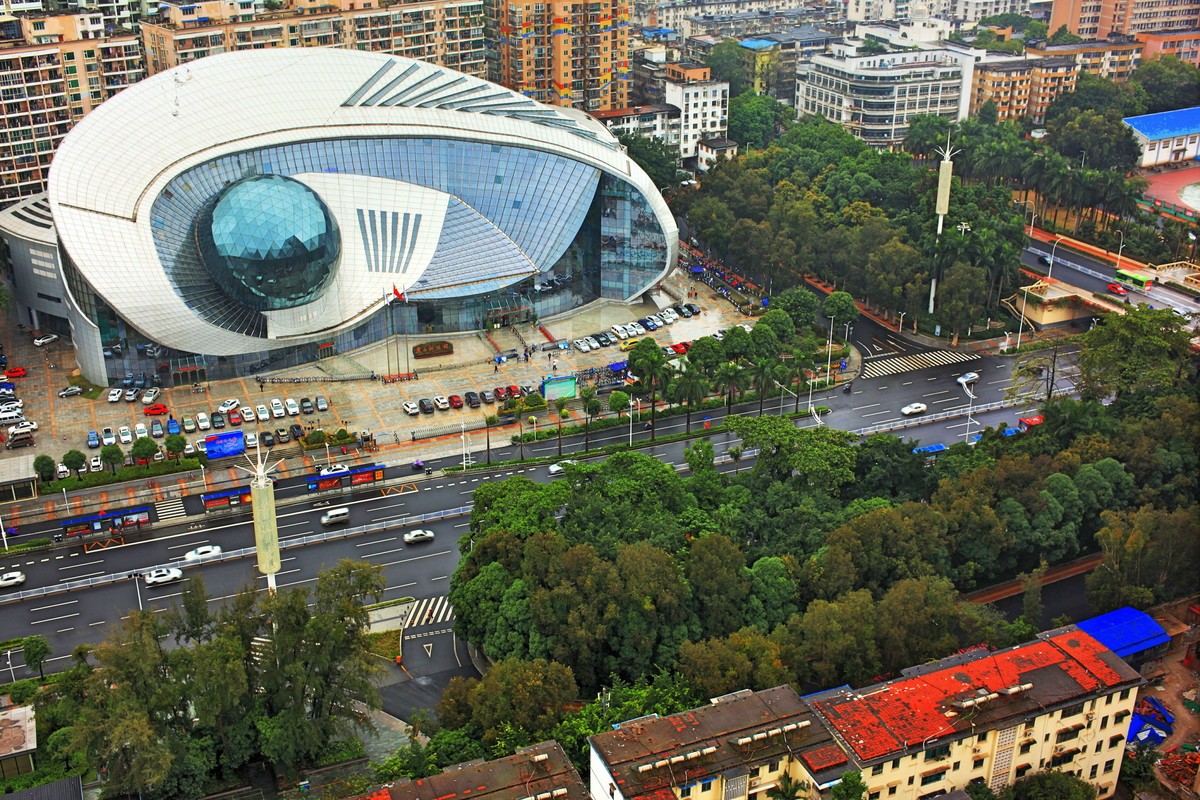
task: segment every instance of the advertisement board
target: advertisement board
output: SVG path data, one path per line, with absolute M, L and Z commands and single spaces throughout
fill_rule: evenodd
M 210 460 L 240 455 L 245 452 L 245 438 L 241 431 L 228 432 L 208 435 L 205 439 L 207 456 Z
M 541 393 L 548 403 L 560 398 L 574 399 L 577 395 L 577 377 L 568 375 L 548 377 L 542 382 Z

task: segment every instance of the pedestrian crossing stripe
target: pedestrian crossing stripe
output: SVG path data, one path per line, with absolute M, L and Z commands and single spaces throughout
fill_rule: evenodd
M 411 608 L 406 627 L 421 626 L 447 623 L 454 620 L 453 610 L 446 596 L 442 595 L 437 597 L 418 599 Z
M 155 506 L 159 521 L 175 518 L 188 516 L 182 499 L 176 498 L 161 501 L 156 503 Z
M 859 378 L 864 379 L 880 377 L 932 367 L 964 362 L 977 359 L 978 354 L 950 351 L 937 350 L 927 352 L 866 362 Z

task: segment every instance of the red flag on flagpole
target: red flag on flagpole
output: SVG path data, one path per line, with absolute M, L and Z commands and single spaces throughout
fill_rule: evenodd
M 403 302 L 407 302 L 406 294 L 397 289 L 394 283 L 393 288 L 393 293 L 399 300 Z

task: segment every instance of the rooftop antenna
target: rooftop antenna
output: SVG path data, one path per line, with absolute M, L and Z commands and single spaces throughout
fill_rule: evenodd
M 944 219 L 949 210 L 949 202 L 953 167 L 952 158 L 959 153 L 960 149 L 951 150 L 951 132 L 947 131 L 947 141 L 945 147 L 936 148 L 934 152 L 942 156 L 942 160 L 939 164 L 937 191 L 935 205 L 935 212 L 938 216 L 937 231 L 937 244 L 941 245 L 940 240 L 944 227 Z M 928 309 L 929 314 L 934 314 L 936 292 L 940 267 L 935 267 L 931 281 Z
M 264 455 L 256 442 L 254 459 L 245 454 L 250 467 L 234 465 L 251 476 L 251 497 L 253 522 L 259 572 L 267 577 L 268 590 L 273 596 L 276 592 L 276 575 L 281 568 L 273 479 L 270 474 L 284 462 L 283 458 L 268 467 L 270 450 Z

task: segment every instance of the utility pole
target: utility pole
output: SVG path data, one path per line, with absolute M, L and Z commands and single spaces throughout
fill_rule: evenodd
M 940 252 L 940 241 L 944 226 L 944 219 L 949 210 L 949 202 L 953 168 L 952 159 L 961 150 L 952 150 L 950 144 L 950 134 L 948 131 L 946 146 L 934 151 L 944 158 L 939 165 L 937 192 L 935 203 L 935 212 L 938 216 L 937 233 L 936 241 Z M 935 308 L 935 300 L 938 282 L 939 269 L 936 265 L 931 280 L 931 284 L 928 307 L 928 313 L 933 315 Z

